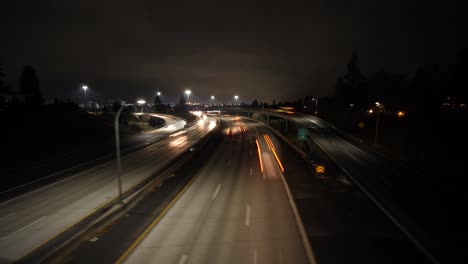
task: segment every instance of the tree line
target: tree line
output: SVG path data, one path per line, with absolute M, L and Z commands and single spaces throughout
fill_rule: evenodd
M 22 103 L 28 107 L 33 108 L 41 107 L 44 103 L 44 98 L 41 91 L 40 86 L 40 82 L 38 77 L 36 71 L 33 66 L 29 65 L 25 65 L 22 72 L 19 77 L 19 92 L 15 92 L 12 85 L 6 82 L 4 69 L 3 58 L 0 57 L 0 110 L 10 105 L 20 104 Z

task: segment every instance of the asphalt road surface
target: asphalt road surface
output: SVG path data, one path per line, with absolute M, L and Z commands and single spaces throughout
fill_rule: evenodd
M 443 200 L 437 192 L 424 188 L 425 185 L 420 181 L 425 179 L 403 165 L 378 154 L 369 148 L 355 142 L 348 136 L 339 132 L 336 128 L 324 121 L 311 115 L 291 115 L 291 119 L 302 127 L 306 127 L 310 137 L 320 144 L 329 154 L 334 161 L 365 188 L 374 199 L 403 227 L 402 229 L 429 259 L 433 259 L 436 262 L 453 261 L 460 258 L 462 239 L 452 236 L 457 229 L 451 230 L 451 226 L 459 226 L 457 218 L 452 216 L 454 212 L 449 212 L 441 202 Z
M 258 123 L 248 122 L 237 117 L 224 117 L 228 125 L 223 132 L 225 136 L 223 142 L 197 175 L 195 180 L 174 205 L 148 235 L 136 247 L 124 261 L 128 263 L 280 263 L 308 263 L 308 258 L 288 196 L 282 180 L 282 171 L 280 163 L 275 157 L 280 155 L 279 145 L 264 126 Z M 262 160 L 260 165 L 259 154 Z
M 49 184 L 58 179 L 64 178 L 75 173 L 79 170 L 90 168 L 98 164 L 114 158 L 115 154 L 115 140 L 113 137 L 98 144 L 74 148 L 54 156 L 37 157 L 32 161 L 24 161 L 18 160 L 17 163 L 7 164 L 2 168 L 3 175 L 3 179 L 9 179 L 4 184 L 0 184 L 0 200 L 3 201 L 12 197 L 29 191 L 40 186 Z M 121 135 L 121 149 L 122 153 L 130 152 L 158 141 L 176 131 L 184 128 L 186 121 L 178 117 L 169 115 L 159 114 L 150 114 L 165 120 L 164 125 L 159 128 L 145 131 L 141 133 L 133 135 Z
M 0 204 L 0 263 L 10 263 L 30 252 L 38 246 L 64 231 L 84 217 L 92 213 L 118 195 L 116 162 L 113 160 L 79 173 L 55 183 L 7 201 Z M 214 118 L 209 117 L 199 121 L 193 126 L 176 132 L 153 144 L 122 157 L 122 169 L 123 191 L 127 190 L 150 176 L 159 169 L 166 165 L 179 154 L 186 151 L 213 128 L 216 122 Z M 166 129 L 172 130 L 173 128 L 166 127 Z

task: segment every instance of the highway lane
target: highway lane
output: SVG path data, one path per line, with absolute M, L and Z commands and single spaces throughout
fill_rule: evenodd
M 452 250 L 457 247 L 458 241 L 448 237 L 452 231 L 448 231 L 452 221 L 450 215 L 454 214 L 448 211 L 441 203 L 442 199 L 437 193 L 425 188 L 421 181 L 425 179 L 405 167 L 378 154 L 367 147 L 357 144 L 334 127 L 323 120 L 310 115 L 298 115 L 290 118 L 300 126 L 307 128 L 309 135 L 325 149 L 333 159 L 363 186 L 407 231 L 413 242 L 418 245 L 422 251 L 426 251 L 426 255 L 430 258 L 443 259 L 457 259 L 456 255 L 462 251 Z M 453 245 L 447 247 L 449 242 Z M 447 250 L 453 251 L 450 254 Z
M 85 216 L 93 212 L 99 207 L 117 197 L 117 174 L 115 161 L 110 161 L 56 183 L 34 191 L 0 204 L 0 263 L 7 263 L 12 262 L 26 254 L 42 243 L 53 237 L 69 227 Z M 166 165 L 177 155 L 187 150 L 212 129 L 216 123 L 214 118 L 209 117 L 205 120 L 201 119 L 198 124 L 170 135 L 166 138 L 156 143 L 122 157 L 122 167 L 123 191 L 127 190 L 136 184 L 149 177 L 156 171 Z
M 234 117 L 224 117 L 228 125 L 223 132 L 225 136 L 223 142 L 197 175 L 195 180 L 180 198 L 148 235 L 130 254 L 124 263 L 301 263 L 308 263 L 308 259 L 288 197 L 281 178 L 282 174 L 280 163 L 281 150 L 275 139 L 263 125 Z M 276 159 L 274 152 L 280 158 Z M 257 149 L 257 143 L 261 150 Z
M 52 183 L 56 177 L 58 179 L 62 176 L 66 177 L 69 173 L 73 173 L 75 169 L 86 168 L 111 159 L 115 154 L 115 141 L 113 137 L 97 145 L 78 147 L 69 151 L 56 156 L 51 156 L 46 158 L 38 157 L 36 161 L 25 163 L 27 164 L 10 164 L 3 168 L 4 179 L 17 179 L 16 182 L 9 180 L 8 184 L 2 185 L 0 189 L 0 196 L 1 200 L 8 199 L 12 196 L 29 191 L 42 184 Z M 122 153 L 129 152 L 140 148 L 158 141 L 171 133 L 184 128 L 186 121 L 181 118 L 175 116 L 160 114 L 150 114 L 165 120 L 164 125 L 160 128 L 149 130 L 139 134 L 131 135 L 121 135 L 121 145 Z M 38 179 L 38 181 L 31 185 L 31 181 Z M 29 176 L 34 171 L 34 177 Z

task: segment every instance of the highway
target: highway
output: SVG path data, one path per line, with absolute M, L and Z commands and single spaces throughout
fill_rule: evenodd
M 4 202 L 0 203 L 0 263 L 10 263 L 30 252 L 38 246 L 63 232 L 88 215 L 94 212 L 101 207 L 118 196 L 117 179 L 118 173 L 114 159 L 62 180 Z M 122 157 L 122 178 L 124 191 L 139 183 L 167 165 L 174 157 L 187 150 L 209 132 L 216 124 L 216 119 L 209 117 L 200 121 L 187 129 L 180 129 L 180 120 L 176 123 L 169 123 L 161 129 L 165 133 L 160 140 L 143 148 L 130 153 Z M 152 134 L 143 136 L 148 140 Z
M 375 201 L 400 228 L 426 256 L 435 263 L 440 259 L 451 258 L 456 259 L 456 252 L 451 253 L 443 252 L 449 248 L 443 245 L 443 237 L 448 235 L 447 228 L 451 223 L 450 217 L 443 217 L 451 215 L 448 211 L 444 210 L 440 203 L 441 199 L 438 194 L 422 187 L 421 182 L 421 177 L 415 175 L 416 172 L 412 171 L 400 164 L 391 160 L 356 142 L 356 140 L 340 132 L 333 126 L 321 119 L 310 115 L 297 114 L 288 117 L 300 127 L 306 128 L 311 139 L 325 149 L 333 163 L 337 164 L 363 188 L 368 192 L 368 196 Z
M 195 179 L 175 203 L 140 243 L 136 243 L 118 260 L 127 263 L 280 263 L 309 263 L 314 260 L 303 240 L 298 224 L 298 219 L 294 213 L 283 180 L 281 157 L 282 153 L 280 145 L 264 125 L 237 117 L 222 117 L 227 126 L 223 128 L 224 139 L 215 152 L 205 163 L 204 167 L 195 175 Z
M 9 179 L 6 184 L 0 186 L 0 201 L 4 201 L 12 197 L 29 191 L 40 186 L 49 184 L 57 179 L 63 178 L 73 174 L 79 169 L 89 168 L 115 157 L 115 139 L 112 137 L 98 144 L 90 145 L 73 148 L 66 152 L 60 153 L 54 156 L 37 157 L 33 162 L 5 164 L 3 168 L 5 179 Z M 121 149 L 122 153 L 127 153 L 158 141 L 172 133 L 183 128 L 187 122 L 181 118 L 174 116 L 162 114 L 149 114 L 165 120 L 164 125 L 160 128 L 148 130 L 138 134 L 126 135 L 121 135 Z M 16 179 L 14 182 L 10 179 Z

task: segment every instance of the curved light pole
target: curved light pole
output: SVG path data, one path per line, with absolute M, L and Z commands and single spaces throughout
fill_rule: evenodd
M 121 104 L 115 116 L 114 124 L 115 130 L 116 153 L 117 168 L 118 172 L 117 171 L 118 177 L 118 184 L 119 202 L 123 203 L 122 202 L 122 171 L 120 155 L 120 148 L 119 127 L 119 118 L 121 113 L 125 106 L 125 101 L 121 101 Z
M 187 103 L 190 104 L 190 98 L 189 100 L 191 92 L 190 90 L 186 90 L 185 92 L 187 95 Z

